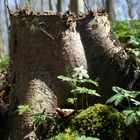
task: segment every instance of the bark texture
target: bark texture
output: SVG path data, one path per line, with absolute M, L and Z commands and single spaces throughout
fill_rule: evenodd
M 34 129 L 32 115 L 35 112 L 40 112 L 45 110 L 47 112 L 55 112 L 54 107 L 66 108 L 70 106 L 66 103 L 66 99 L 71 96 L 70 90 L 73 86 L 69 83 L 63 83 L 57 79 L 58 75 L 72 76 L 74 67 L 83 65 L 88 71 L 91 78 L 100 77 L 100 87 L 99 91 L 102 97 L 100 101 L 105 102 L 108 97 L 111 96 L 111 89 L 114 84 L 128 89 L 140 88 L 140 86 L 137 84 L 140 77 L 135 71 L 137 67 L 135 59 L 131 58 L 115 39 L 110 27 L 109 22 L 105 13 L 101 12 L 96 13 L 91 11 L 88 15 L 76 16 L 74 14 L 68 13 L 61 15 L 56 15 L 53 13 L 49 13 L 39 14 L 31 12 L 27 10 L 20 10 L 11 15 L 11 35 L 10 40 L 12 77 L 11 79 L 13 88 L 13 92 L 11 94 L 11 106 L 13 110 L 17 109 L 17 105 L 31 103 L 36 100 L 42 100 L 41 104 L 35 106 L 31 111 L 22 116 L 14 114 L 11 131 L 9 136 L 11 140 L 32 140 L 37 139 Z M 91 104 L 95 103 L 92 97 L 91 99 Z
M 96 76 L 100 78 L 100 83 L 99 81 L 100 86 L 99 93 L 100 91 L 102 98 L 100 99 L 104 102 L 107 98 L 111 96 L 112 94 L 111 90 L 112 86 L 119 86 L 129 90 L 139 90 L 140 88 L 139 82 L 140 80 L 140 76 L 139 72 L 136 71 L 140 66 L 139 60 L 135 57 L 134 58 L 132 54 L 129 55 L 124 49 L 116 38 L 112 31 L 106 14 L 98 12 L 99 13 L 93 13 L 92 12 L 93 16 L 89 15 L 79 21 L 79 30 L 84 47 L 86 55 L 89 73 L 92 79 Z

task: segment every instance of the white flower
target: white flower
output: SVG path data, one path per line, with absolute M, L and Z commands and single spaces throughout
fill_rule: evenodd
M 84 69 L 84 66 L 79 66 L 81 67 L 76 67 L 74 68 L 75 74 L 74 72 L 73 77 L 78 77 L 79 79 L 83 79 L 83 77 L 88 78 L 89 78 L 89 75 L 87 74 L 87 70 Z

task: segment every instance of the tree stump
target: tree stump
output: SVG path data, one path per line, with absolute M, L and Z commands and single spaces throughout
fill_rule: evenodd
M 12 90 L 10 103 L 12 110 L 16 110 L 19 104 L 29 104 L 37 100 L 42 100 L 39 106 L 35 105 L 32 110 L 21 116 L 14 114 L 11 130 L 9 136 L 11 140 L 33 140 L 37 139 L 34 129 L 32 116 L 34 112 L 42 111 L 51 112 L 51 113 L 55 112 L 55 107 L 66 108 L 71 107 L 67 104 L 66 99 L 71 96 L 70 90 L 73 86 L 69 83 L 63 83 L 56 78 L 60 75 L 72 76 L 74 67 L 83 65 L 88 71 L 91 79 L 98 77 L 100 78 L 99 89 L 101 96 L 100 102 L 105 102 L 107 98 L 112 95 L 111 89 L 114 84 L 129 89 L 135 89 L 140 87 L 137 83 L 140 77 L 138 73 L 135 72 L 138 66 L 136 62 L 121 46 L 115 39 L 114 35 L 112 34 L 110 25 L 106 13 L 102 12 L 90 12 L 86 15 L 76 15 L 68 12 L 62 15 L 58 15 L 50 12 L 38 13 L 23 9 L 25 10 L 18 10 L 13 13 L 10 18 L 11 22 L 10 33 L 10 45 L 11 67 L 11 76 Z M 95 103 L 94 98 L 91 98 L 91 104 Z

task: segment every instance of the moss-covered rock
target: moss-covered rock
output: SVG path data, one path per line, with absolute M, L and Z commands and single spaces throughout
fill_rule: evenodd
M 83 111 L 77 115 L 75 117 L 72 121 L 71 127 L 70 127 L 72 131 L 78 130 L 78 131 L 81 135 L 92 136 L 92 137 L 94 136 L 99 138 L 102 140 L 123 140 L 125 135 L 125 119 L 123 115 L 115 109 L 113 107 L 105 105 L 99 104 L 94 105 L 96 106 L 92 106 Z

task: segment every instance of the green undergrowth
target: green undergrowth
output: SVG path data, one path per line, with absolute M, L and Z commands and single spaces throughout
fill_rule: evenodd
M 51 140 L 123 140 L 125 135 L 125 130 L 126 126 L 125 123 L 125 119 L 122 113 L 119 112 L 115 109 L 113 107 L 101 104 L 96 104 L 93 106 L 91 106 L 77 114 L 74 117 L 71 121 L 69 127 L 64 131 L 66 132 L 61 133 L 58 135 L 52 138 L 49 139 Z
M 113 30 L 120 41 L 126 45 L 126 48 L 137 56 L 140 57 L 140 21 L 138 20 L 130 20 L 128 21 L 116 21 L 111 23 Z
M 125 132 L 125 119 L 122 113 L 119 112 L 115 109 L 113 107 L 101 104 L 95 104 L 95 105 L 88 108 L 82 111 L 82 112 L 75 116 L 71 123 L 70 127 L 72 131 L 76 130 L 80 133 L 79 134 L 87 136 L 96 137 L 103 140 L 122 140 L 124 136 Z
M 9 64 L 9 58 L 7 57 L 3 57 L 5 58 L 1 59 L 0 64 L 0 72 L 4 71 L 7 67 Z

